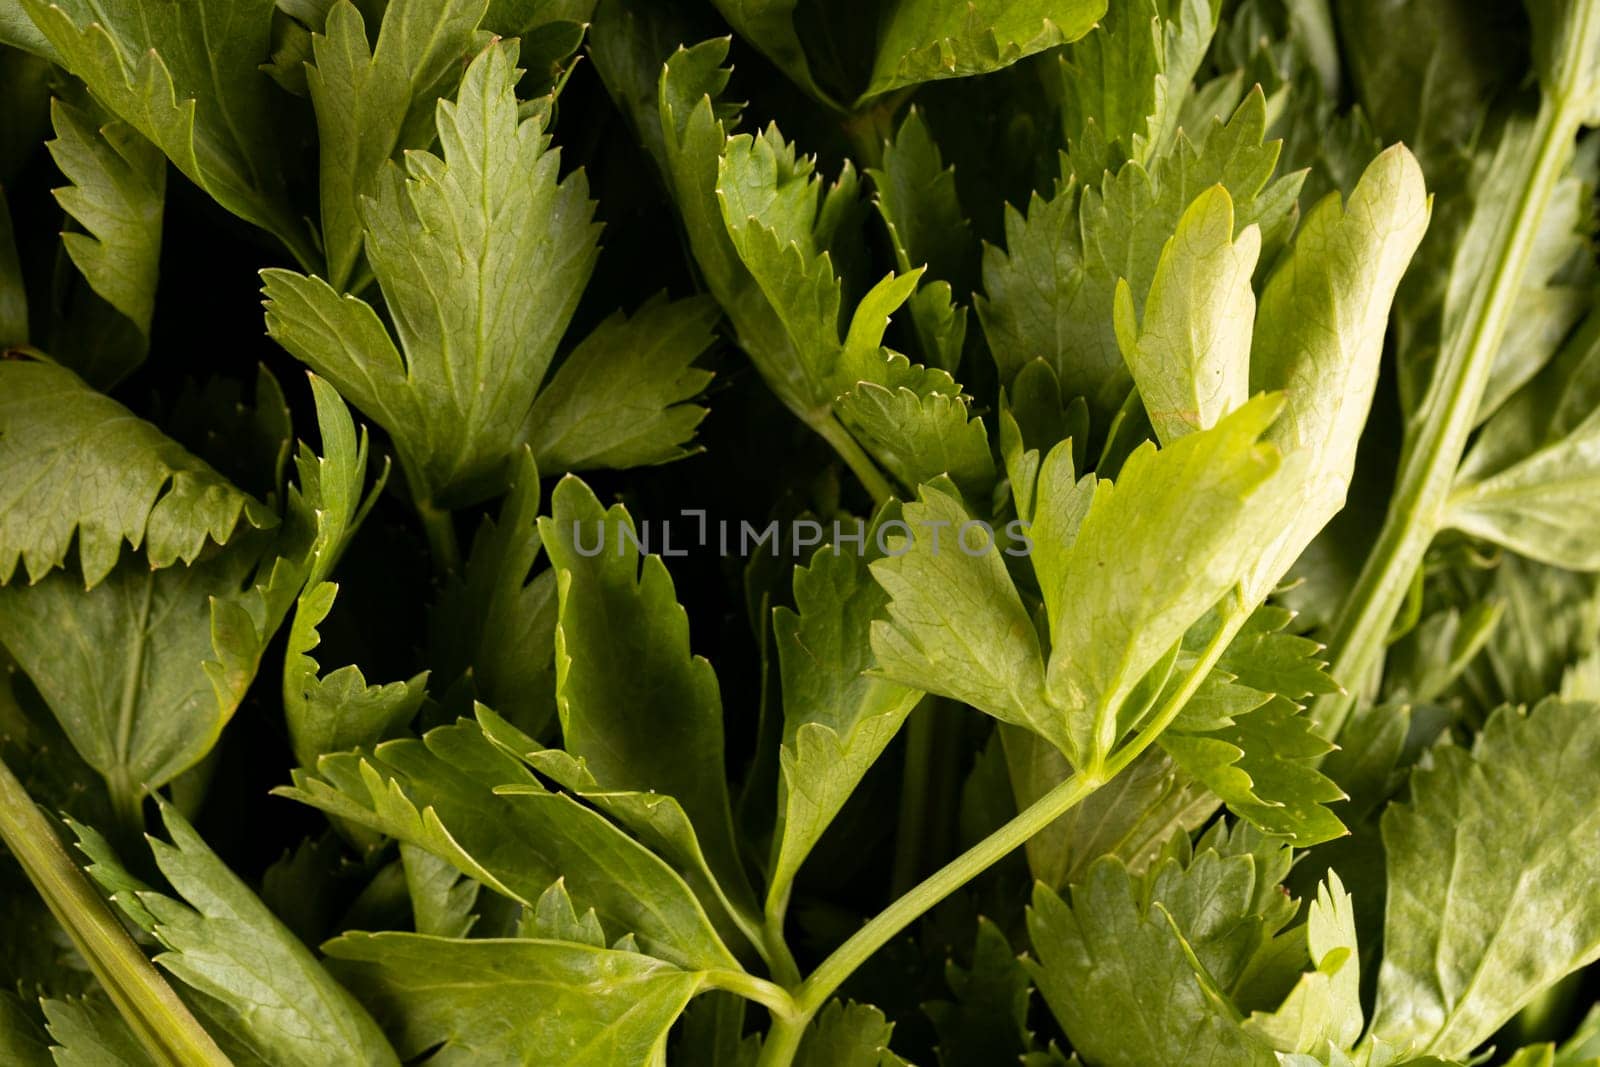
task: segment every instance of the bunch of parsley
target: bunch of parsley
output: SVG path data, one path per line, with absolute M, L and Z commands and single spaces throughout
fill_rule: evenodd
M 413 0 L 0 0 L 0 1064 L 933 1067 L 1600 1065 L 1600 360 L 1594 193 L 1600 147 L 1600 0 Z

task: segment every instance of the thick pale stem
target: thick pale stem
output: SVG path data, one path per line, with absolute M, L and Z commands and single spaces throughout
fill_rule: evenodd
M 1336 740 L 1380 658 L 1410 584 L 1445 517 L 1447 500 L 1525 274 L 1543 217 L 1572 150 L 1581 114 L 1559 94 L 1546 96 L 1536 121 L 1533 152 L 1515 204 L 1501 222 L 1487 269 L 1476 286 L 1464 324 L 1441 354 L 1429 388 L 1411 424 L 1388 514 L 1375 546 L 1334 627 L 1329 643 L 1333 655 L 1332 672 L 1346 692 L 1321 699 L 1313 708 L 1314 720 L 1323 736 Z
M 139 1042 L 158 1064 L 186 1067 L 225 1067 L 231 1063 L 124 929 L 103 898 L 66 851 L 53 828 L 6 765 L 0 761 L 0 837 L 78 949 Z

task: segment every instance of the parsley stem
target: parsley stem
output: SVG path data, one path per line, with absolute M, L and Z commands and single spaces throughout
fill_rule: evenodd
M 837 454 L 841 457 L 873 499 L 875 506 L 880 506 L 896 496 L 896 489 L 841 423 L 831 413 L 821 418 L 809 421 L 809 425 L 832 446 Z
M 185 1067 L 224 1067 L 230 1062 L 123 927 L 108 905 L 71 857 L 51 825 L 4 762 L 0 760 L 0 837 L 65 930 L 136 1037 L 157 1064 Z
M 935 783 L 959 779 L 961 708 L 941 698 L 928 696 L 912 711 L 908 719 L 895 853 L 890 888 L 896 897 L 911 889 L 925 868 L 950 856 L 958 791 L 936 787 Z
M 422 522 L 429 549 L 437 571 L 441 574 L 459 573 L 461 567 L 461 556 L 453 519 L 449 510 L 435 507 L 431 503 L 418 500 L 416 506 Z
M 799 968 L 787 943 L 783 930 L 787 901 L 787 890 L 774 907 L 770 901 L 762 929 L 763 956 L 774 978 L 787 987 L 797 986 L 801 979 Z
M 928 833 L 930 781 L 936 745 L 935 698 L 925 698 L 921 705 L 912 711 L 907 724 L 899 814 L 890 891 L 897 897 L 912 888 L 923 862 Z
M 1149 721 L 1101 764 L 1074 773 L 982 841 L 953 860 L 875 916 L 827 957 L 794 993 L 796 1017 L 776 1018 L 764 1045 L 757 1067 L 789 1067 L 810 1020 L 849 976 L 886 943 L 945 898 L 1032 838 L 1128 767 L 1169 727 L 1199 688 L 1251 612 L 1238 590 L 1224 606 L 1222 622 L 1184 678 Z
M 861 171 L 882 169 L 885 145 L 892 141 L 894 130 L 894 116 L 900 106 L 910 94 L 908 90 L 900 90 L 880 98 L 868 107 L 850 113 L 841 121 L 841 128 L 852 146 L 854 163 Z
M 992 834 L 934 873 L 869 921 L 818 967 L 802 985 L 796 1000 L 802 1009 L 815 1012 L 846 978 L 895 935 L 950 894 L 1019 847 L 1105 783 L 1104 773 L 1080 771 L 1063 781 Z
M 793 1017 L 796 1010 L 792 997 L 788 990 L 767 980 L 741 972 L 720 970 L 706 972 L 706 983 L 712 988 L 734 993 L 742 997 L 767 1007 L 775 1020 Z
M 1337 619 L 1329 640 L 1333 676 L 1345 689 L 1313 704 L 1312 715 L 1321 735 L 1336 741 L 1386 646 L 1397 615 L 1430 544 L 1444 523 L 1449 495 L 1516 300 L 1550 200 L 1573 149 L 1582 114 L 1558 87 L 1545 95 L 1533 131 L 1534 150 L 1526 156 L 1527 171 L 1514 203 L 1501 219 L 1493 241 L 1490 268 L 1478 277 L 1461 329 L 1446 341 L 1429 387 L 1407 429 L 1395 490 L 1380 535 Z M 1588 17 L 1599 17 L 1600 5 L 1590 0 Z

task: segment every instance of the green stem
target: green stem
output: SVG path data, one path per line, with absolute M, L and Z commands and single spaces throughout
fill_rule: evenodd
M 796 999 L 799 1007 L 809 1014 L 819 1009 L 846 978 L 879 949 L 928 910 L 1023 844 L 1105 783 L 1104 772 L 1078 771 L 992 834 L 937 871 L 868 922 L 820 964 L 800 988 Z
M 142 1046 L 158 1064 L 185 1067 L 228 1067 L 229 1061 L 118 921 L 109 906 L 68 854 L 51 825 L 9 769 L 0 760 L 0 837 L 71 939 Z
M 1312 713 L 1320 734 L 1336 741 L 1369 677 L 1376 668 L 1410 584 L 1446 516 L 1448 498 L 1540 230 L 1540 223 L 1571 152 L 1582 114 L 1560 94 L 1545 97 L 1536 120 L 1527 177 L 1495 236 L 1489 270 L 1479 277 L 1463 326 L 1447 341 L 1429 387 L 1410 426 L 1389 511 L 1377 541 L 1334 626 L 1329 643 L 1333 653 L 1332 674 L 1346 690 L 1316 702 Z
M 440 575 L 459 573 L 461 569 L 461 555 L 451 512 L 419 499 L 416 505 L 435 567 Z
M 919 709 L 914 709 L 909 718 L 891 884 L 891 892 L 896 898 L 911 889 L 922 866 L 927 841 L 929 797 L 936 736 L 935 703 L 933 698 L 926 698 Z
M 773 1024 L 764 1037 L 756 1067 L 786 1067 L 794 1061 L 813 1013 L 784 1017 L 774 1016 Z
M 799 985 L 801 980 L 800 971 L 785 938 L 783 929 L 787 902 L 787 891 L 778 902 L 769 901 L 762 932 L 762 942 L 765 948 L 763 955 L 775 979 L 784 986 L 792 988 Z
M 326 269 L 321 253 L 313 241 L 297 225 L 291 228 L 292 237 L 281 233 L 278 235 L 297 262 L 304 273 L 312 275 L 318 274 Z
M 123 844 L 141 842 L 145 830 L 143 808 L 144 793 L 142 788 L 131 784 L 123 767 L 117 767 L 107 778 L 108 793 L 116 827 L 114 837 Z
M 875 98 L 868 106 L 851 111 L 842 119 L 841 126 L 852 147 L 853 160 L 859 172 L 882 168 L 885 146 L 893 142 L 895 130 L 895 116 L 915 91 L 916 86 L 908 86 Z
M 844 427 L 831 413 L 822 418 L 810 421 L 809 425 L 832 446 L 837 454 L 841 457 L 873 499 L 876 506 L 880 506 L 896 496 L 896 489 Z
M 789 1067 L 807 1024 L 841 984 L 881 947 L 942 900 L 1019 847 L 1124 770 L 1164 732 L 1191 699 L 1250 613 L 1237 595 L 1226 611 L 1221 625 L 1181 683 L 1145 726 L 1101 765 L 1076 772 L 979 843 L 936 872 L 870 920 L 826 958 L 794 993 L 797 1017 L 777 1022 L 765 1042 L 757 1067 Z
M 772 982 L 742 972 L 718 970 L 705 973 L 708 987 L 730 992 L 767 1007 L 776 1022 L 794 1017 L 796 1011 L 793 999 L 788 990 Z

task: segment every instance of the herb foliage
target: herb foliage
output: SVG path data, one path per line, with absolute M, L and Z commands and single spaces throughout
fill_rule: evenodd
M 191 0 L 0 0 L 0 1062 L 20 1064 L 526 1064 L 763 1067 L 1520 1064 L 1600 1064 L 1600 585 L 1600 278 L 1592 245 L 1600 118 L 1600 0 L 1348 0 Z

